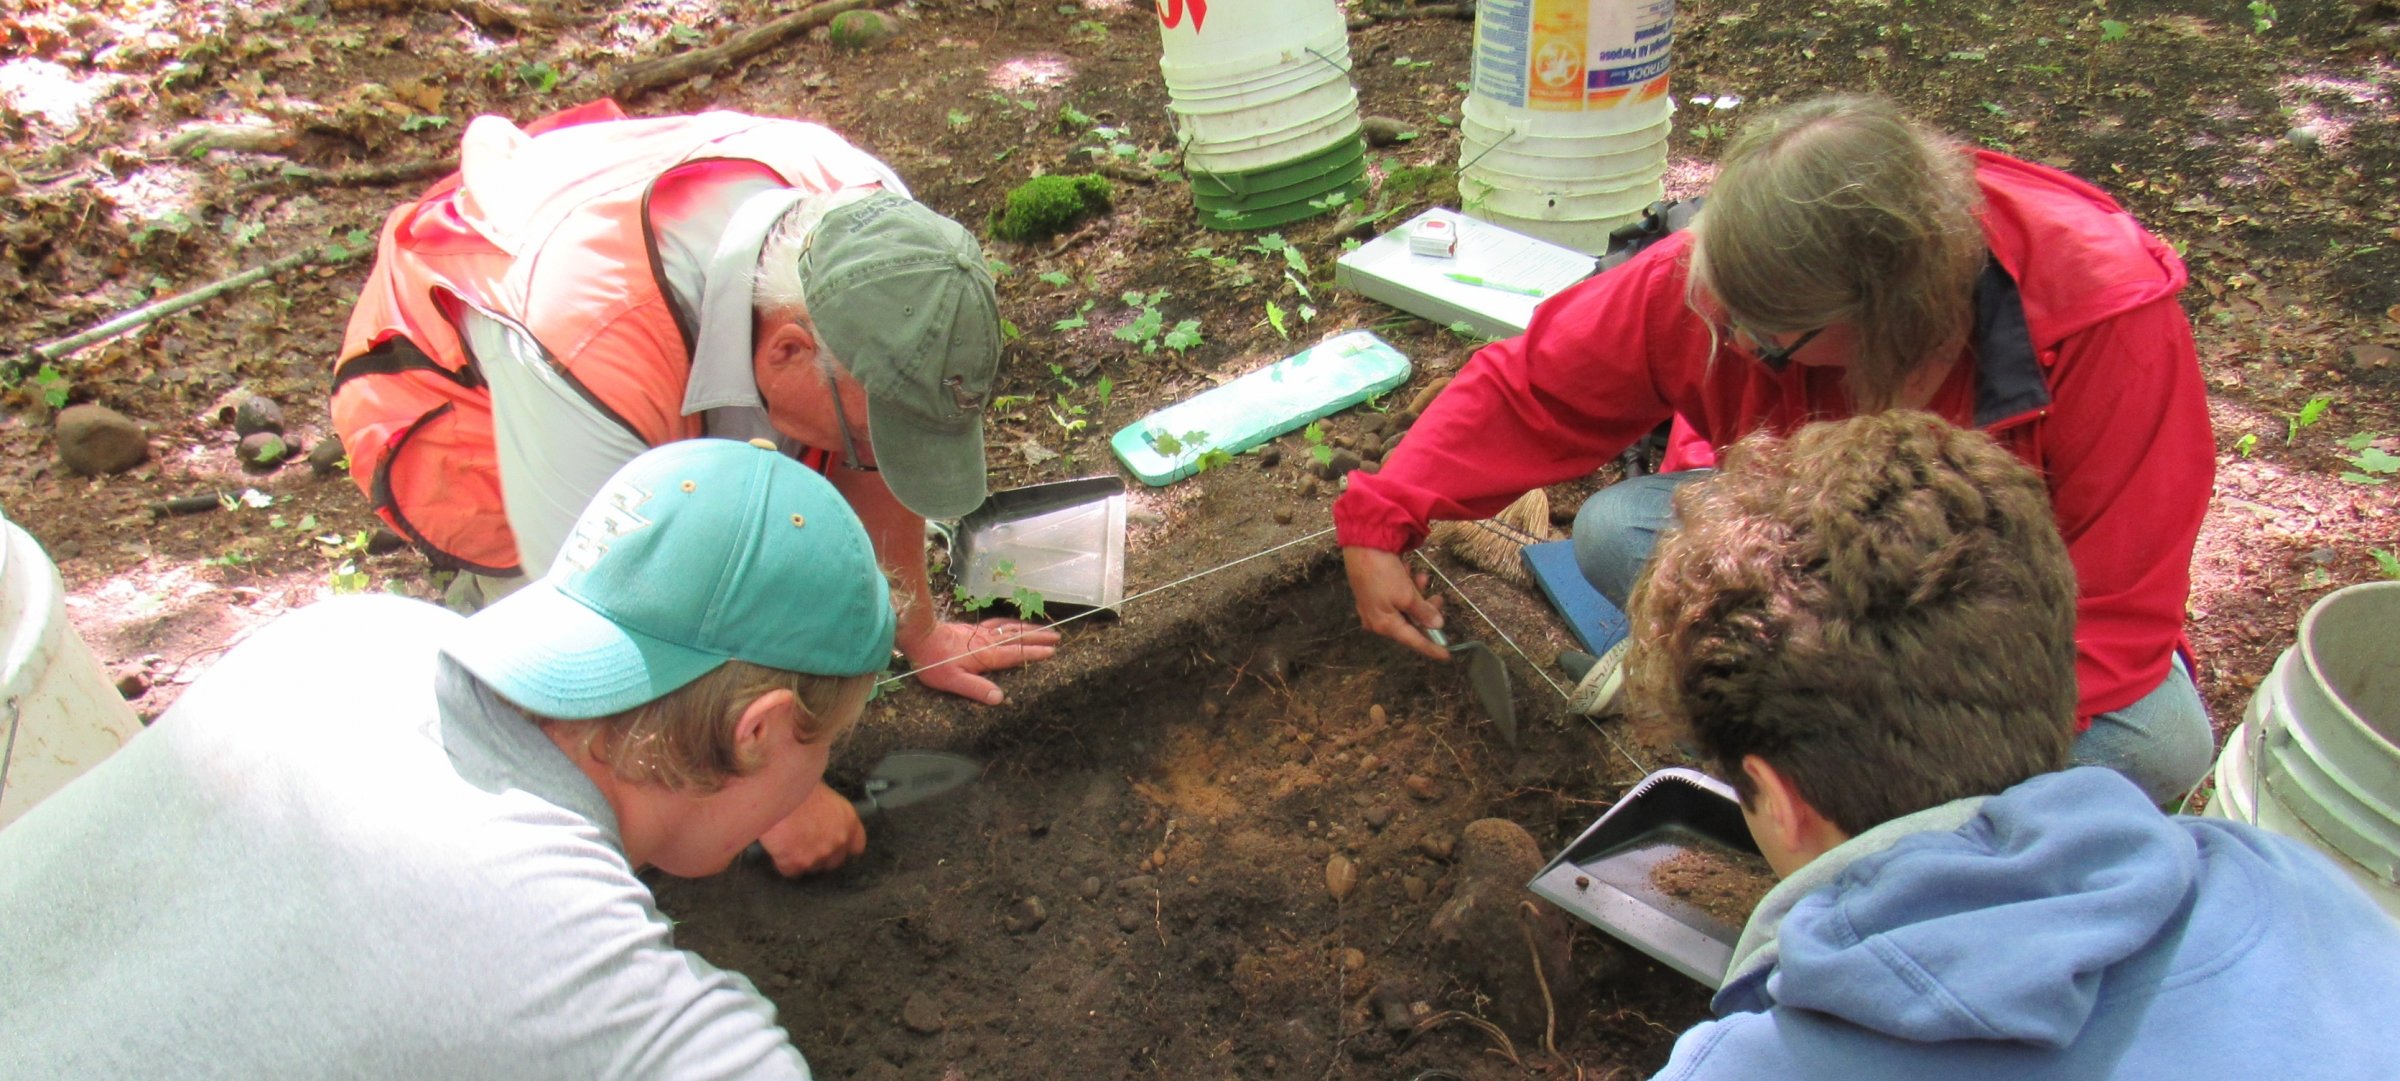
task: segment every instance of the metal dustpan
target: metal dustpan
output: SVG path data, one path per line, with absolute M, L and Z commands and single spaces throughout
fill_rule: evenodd
M 1464 660 L 1467 666 L 1469 686 L 1481 709 L 1499 730 L 1508 746 L 1514 749 L 1518 743 L 1518 724 L 1513 702 L 1512 684 L 1503 660 L 1484 643 L 1477 641 L 1451 643 L 1443 631 L 1427 628 L 1421 632 L 1436 645 L 1450 651 L 1454 660 Z
M 953 577 L 968 594 L 1010 600 L 1020 588 L 1040 594 L 1044 608 L 1062 604 L 1092 608 L 1112 608 L 1122 600 L 1126 534 L 1125 482 L 1117 476 L 1099 476 L 1034 485 L 992 493 L 983 505 L 960 522 L 953 557 Z
M 1690 768 L 1669 768 L 1651 773 L 1632 789 L 1527 884 L 1533 892 L 1712 989 L 1721 984 L 1741 930 L 1684 899 L 1667 894 L 1652 883 L 1651 873 L 1660 862 L 1682 851 L 1703 847 L 1752 854 L 1757 852 L 1731 788 Z

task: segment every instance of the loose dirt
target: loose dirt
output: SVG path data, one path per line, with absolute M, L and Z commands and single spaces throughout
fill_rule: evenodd
M 1775 884 L 1776 878 L 1762 856 L 1711 847 L 1691 847 L 1660 861 L 1650 870 L 1649 881 L 1660 892 L 1693 905 L 1737 929 L 1745 925 L 1760 900 Z

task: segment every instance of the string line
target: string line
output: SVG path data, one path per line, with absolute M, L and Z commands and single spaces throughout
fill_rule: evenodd
M 1542 665 L 1538 663 L 1454 581 L 1420 549 L 1415 555 L 1430 570 L 1456 595 L 1540 677 L 1565 701 L 1572 703 L 1572 694 L 1554 679 Z M 1609 728 L 1599 723 L 1598 719 L 1586 716 L 1586 720 L 1601 734 L 1618 753 L 1642 775 L 1647 776 L 1652 770 L 1626 749 Z

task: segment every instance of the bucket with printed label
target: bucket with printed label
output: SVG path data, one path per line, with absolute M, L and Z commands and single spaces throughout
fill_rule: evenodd
M 38 543 L 19 527 L 0 516 L 0 829 L 116 750 L 142 730 L 141 724 L 91 650 L 67 621 L 63 584 L 57 569 Z
M 2400 920 L 2400 634 L 2400 581 L 2347 586 L 2320 599 L 2302 619 L 2296 643 L 2284 652 L 2253 695 L 2242 722 L 2229 737 L 2214 770 L 2215 788 L 2204 813 L 2256 825 L 2310 843 L 2356 881 L 2385 912 Z
M 1484 0 L 1477 7 L 1474 73 L 1461 117 L 1461 200 L 1467 214 L 1591 254 L 1605 252 L 1609 232 L 1633 219 L 1662 193 L 1671 100 L 1667 96 L 1673 0 Z
M 1202 224 L 1217 228 L 1261 228 L 1325 212 L 1342 202 L 1336 194 L 1363 191 L 1365 178 L 1357 98 L 1350 76 L 1347 25 L 1334 0 L 1162 0 L 1156 6 L 1162 40 L 1161 72 L 1168 86 L 1168 107 Z

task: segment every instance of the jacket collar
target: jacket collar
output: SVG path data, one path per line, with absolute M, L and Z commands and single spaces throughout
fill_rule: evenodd
M 1988 261 L 1974 288 L 1975 319 L 1971 335 L 1977 369 L 1973 423 L 1979 429 L 2001 428 L 2046 408 L 2051 400 L 2045 373 L 2033 344 L 2017 282 L 1995 258 Z

